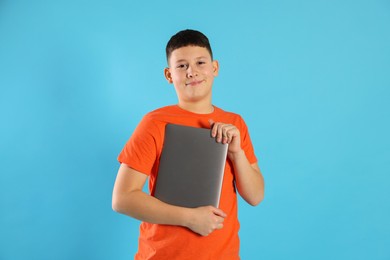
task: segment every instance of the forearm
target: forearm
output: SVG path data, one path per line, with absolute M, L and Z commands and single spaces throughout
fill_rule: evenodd
M 236 186 L 238 191 L 245 201 L 254 206 L 258 204 L 263 200 L 264 196 L 264 180 L 259 168 L 250 164 L 243 150 L 236 153 L 230 153 L 229 157 L 233 163 L 235 174 Z
M 156 224 L 161 224 L 183 226 L 188 226 L 187 220 L 189 219 L 190 215 L 190 209 L 171 205 L 165 203 L 159 200 L 154 197 L 147 194 L 140 190 L 134 190 L 134 191 L 118 194 L 115 195 L 115 201 L 114 210 L 118 212 L 132 217 L 142 221 L 151 223 Z
M 115 211 L 124 214 L 142 221 L 157 224 L 171 225 L 187 227 L 194 232 L 204 236 L 209 234 L 215 230 L 223 227 L 223 222 L 226 215 L 223 211 L 212 206 L 206 206 L 195 208 L 188 208 L 175 206 L 167 204 L 143 192 L 142 189 L 145 183 L 147 176 L 122 163 L 118 172 L 113 191 L 112 206 Z

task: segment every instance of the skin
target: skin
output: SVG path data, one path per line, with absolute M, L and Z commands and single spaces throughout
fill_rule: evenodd
M 202 236 L 206 236 L 218 229 L 223 228 L 223 223 L 227 215 L 220 209 L 210 206 L 195 208 L 189 208 L 179 207 L 167 204 L 143 192 L 142 189 L 147 179 L 147 175 L 137 171 L 125 164 L 121 164 L 114 187 L 112 201 L 113 210 L 148 223 L 183 226 Z M 212 86 L 214 78 L 218 75 L 219 65 L 217 61 L 212 59 L 206 48 L 195 46 L 186 46 L 173 51 L 168 62 L 170 66 L 163 71 L 168 82 L 174 85 L 178 99 L 178 106 L 184 109 L 195 113 L 204 114 L 210 113 L 215 109 L 212 105 Z M 264 198 L 264 181 L 257 163 L 250 164 L 241 148 L 240 133 L 237 127 L 233 125 L 210 120 L 211 132 L 216 141 L 229 144 L 228 155 L 233 164 L 235 171 L 236 186 L 239 193 L 250 205 L 258 205 Z
M 169 59 L 169 68 L 165 68 L 164 73 L 168 82 L 174 85 L 178 99 L 178 105 L 184 109 L 196 113 L 202 114 L 211 113 L 214 109 L 211 102 L 212 98 L 212 86 L 214 79 L 218 74 L 219 69 L 219 65 L 216 60 L 212 60 L 210 55 L 206 48 L 195 46 L 188 46 L 177 49 L 173 51 Z

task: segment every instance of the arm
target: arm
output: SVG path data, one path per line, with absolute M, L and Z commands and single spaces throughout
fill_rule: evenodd
M 257 163 L 250 164 L 243 149 L 241 148 L 240 133 L 237 127 L 231 124 L 217 123 L 210 121 L 212 125 L 212 136 L 216 138 L 217 142 L 227 143 L 229 144 L 228 153 L 228 157 L 232 162 L 235 170 L 236 186 L 239 193 L 249 204 L 254 206 L 259 204 L 264 199 L 264 182 L 263 177 Z
M 146 222 L 157 224 L 174 225 L 186 227 L 199 234 L 205 236 L 209 234 L 215 230 L 223 227 L 223 221 L 226 215 L 222 210 L 210 206 L 195 208 L 187 208 L 179 207 L 167 204 L 143 192 L 142 189 L 147 179 L 146 175 L 131 168 L 125 164 L 121 164 L 114 187 L 112 201 L 113 210 L 118 212 Z
M 248 161 L 243 150 L 242 150 L 236 154 L 232 154 L 228 157 L 232 160 L 235 170 L 236 184 L 237 189 L 240 194 L 244 199 L 246 201 L 253 206 L 257 205 L 263 200 L 264 196 L 264 182 L 263 177 L 257 163 L 251 164 Z

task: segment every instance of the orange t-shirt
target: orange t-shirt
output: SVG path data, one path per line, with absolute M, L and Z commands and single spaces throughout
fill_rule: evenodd
M 186 228 L 178 226 L 161 225 L 142 222 L 140 228 L 139 246 L 135 259 L 222 259 L 226 260 L 233 259 L 239 259 L 239 223 L 237 215 L 237 198 L 234 180 L 234 170 L 231 161 L 227 158 L 224 175 L 219 207 L 227 214 L 223 228 L 215 231 L 204 237 L 197 234 Z M 132 168 L 149 176 L 149 190 L 153 194 L 164 138 L 165 124 L 172 123 L 195 127 L 210 128 L 209 119 L 219 122 L 234 124 L 240 131 L 242 148 L 251 164 L 257 161 L 245 122 L 239 115 L 224 111 L 216 107 L 211 114 L 197 114 L 182 109 L 176 105 L 172 105 L 155 110 L 145 115 L 118 157 L 119 162 L 127 164 Z

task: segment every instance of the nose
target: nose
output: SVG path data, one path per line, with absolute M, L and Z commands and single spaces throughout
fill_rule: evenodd
M 197 70 L 192 66 L 188 66 L 187 71 L 187 77 L 190 78 L 196 77 L 198 74 Z

